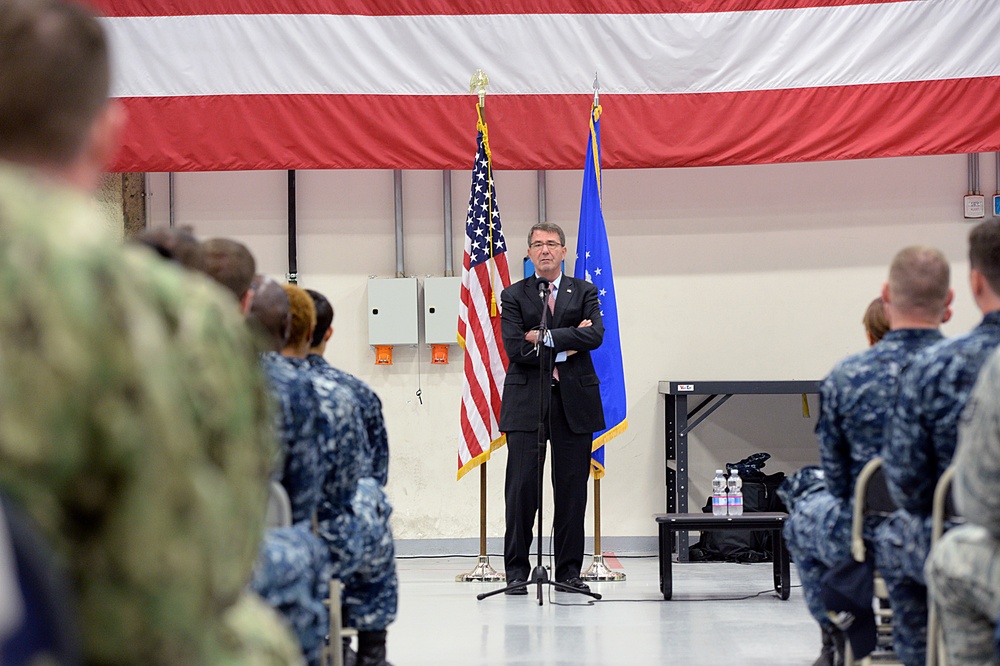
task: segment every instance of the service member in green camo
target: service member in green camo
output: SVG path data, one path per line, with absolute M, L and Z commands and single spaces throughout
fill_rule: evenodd
M 124 248 L 102 232 L 103 224 L 88 196 L 116 147 L 124 111 L 109 99 L 108 45 L 100 23 L 78 4 L 65 0 L 4 0 L 0 5 L 0 487 L 29 513 L 69 569 L 87 664 L 143 664 L 298 663 L 295 640 L 266 607 L 245 591 L 262 533 L 269 467 L 274 450 L 263 384 L 244 322 L 224 291 L 204 277 L 191 275 L 140 247 Z

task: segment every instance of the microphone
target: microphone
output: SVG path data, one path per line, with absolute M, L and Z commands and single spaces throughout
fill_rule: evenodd
M 550 282 L 544 278 L 539 278 L 536 284 L 539 291 L 539 296 L 543 301 L 543 309 L 547 308 L 547 301 L 550 289 Z M 539 354 L 541 345 L 541 339 L 536 340 L 534 349 L 536 356 Z M 544 312 L 543 314 L 543 322 L 544 320 Z

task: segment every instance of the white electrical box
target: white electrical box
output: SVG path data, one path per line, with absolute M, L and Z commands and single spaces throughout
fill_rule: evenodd
M 369 345 L 416 345 L 418 341 L 418 295 L 416 278 L 369 278 L 368 283 L 368 305 Z
M 423 282 L 424 290 L 424 306 L 423 310 L 425 338 L 426 344 L 455 344 L 457 340 L 458 321 L 461 289 L 461 277 L 426 277 Z
M 964 197 L 964 218 L 971 219 L 983 218 L 985 215 L 985 195 L 970 194 Z

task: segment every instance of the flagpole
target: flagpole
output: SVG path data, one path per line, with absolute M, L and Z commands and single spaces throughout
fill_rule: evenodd
M 491 566 L 487 552 L 487 462 L 483 461 L 479 466 L 480 470 L 480 548 L 476 566 L 468 573 L 456 575 L 456 582 L 502 582 L 506 580 L 505 574 L 498 572 Z M 477 69 L 470 82 L 470 93 L 478 94 L 478 113 L 481 120 L 485 124 L 485 94 L 489 81 L 487 76 L 481 69 Z
M 594 478 L 594 556 L 591 564 L 581 575 L 581 579 L 599 581 L 621 581 L 626 579 L 626 574 L 622 571 L 613 571 L 605 565 L 601 539 L 601 490 L 600 478 L 595 469 Z M 590 122 L 592 131 L 595 121 L 595 115 L 600 107 L 599 92 L 599 82 L 597 72 L 593 83 L 594 95 L 592 105 Z M 595 161 L 598 155 L 595 151 Z M 601 183 L 598 179 L 598 188 Z

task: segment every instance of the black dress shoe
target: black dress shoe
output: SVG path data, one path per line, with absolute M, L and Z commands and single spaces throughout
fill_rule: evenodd
M 527 595 L 528 593 L 527 586 L 525 585 L 520 587 L 514 588 L 508 587 L 504 592 L 505 595 Z M 508 586 L 513 585 L 517 583 L 525 583 L 526 581 L 522 579 L 512 579 L 508 581 Z
M 563 586 L 573 588 L 572 591 L 579 592 L 589 593 L 591 588 L 578 577 L 573 578 L 562 581 L 557 581 Z M 562 587 L 557 587 L 556 590 L 564 592 L 568 592 L 571 590 L 567 590 Z

